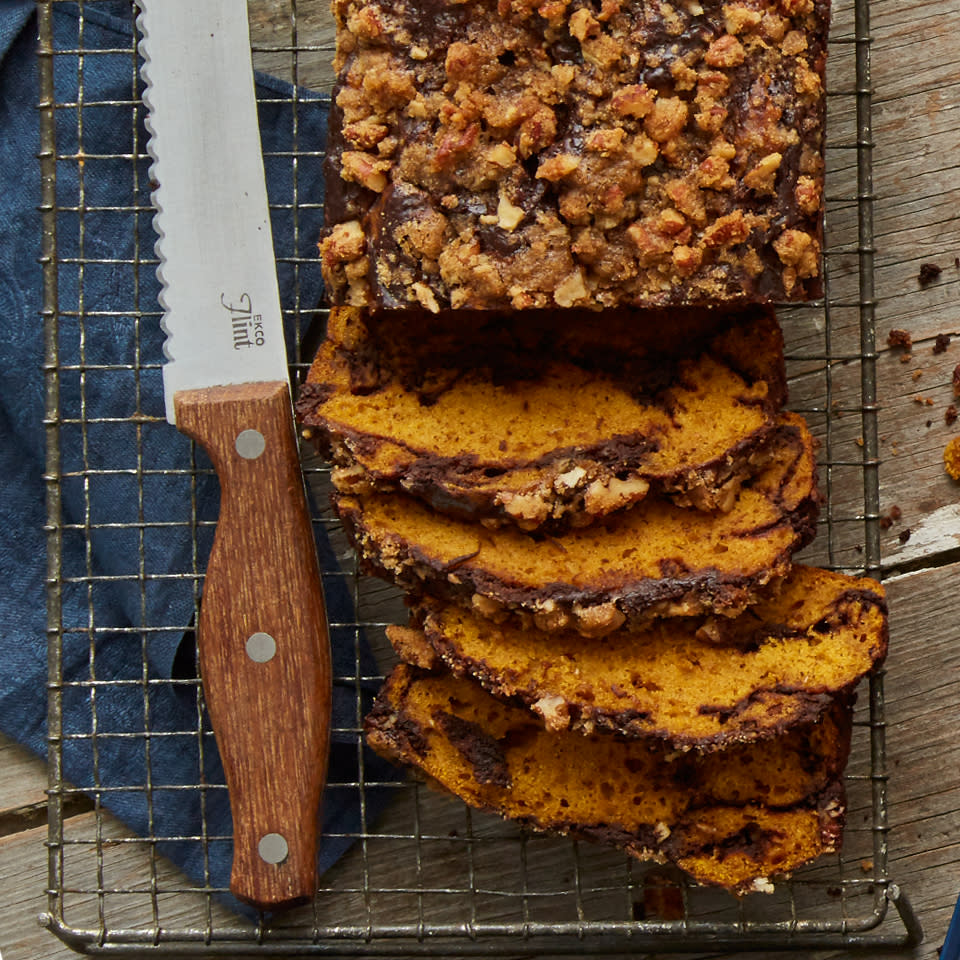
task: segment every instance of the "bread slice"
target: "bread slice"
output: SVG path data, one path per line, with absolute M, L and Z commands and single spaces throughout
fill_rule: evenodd
M 405 490 L 444 512 L 472 519 L 510 520 L 527 530 L 583 523 L 643 499 L 649 489 L 704 510 L 730 509 L 741 481 L 755 471 L 785 395 L 782 337 L 772 309 L 644 311 L 533 311 L 518 322 L 514 314 L 386 312 L 373 317 L 356 308 L 333 309 L 324 341 L 299 396 L 297 410 L 305 432 L 335 464 L 333 482 L 344 492 Z
M 527 710 L 495 700 L 476 683 L 447 674 L 431 674 L 402 663 L 392 672 L 364 724 L 369 745 L 384 757 L 415 768 L 469 804 L 538 829 L 577 836 L 622 848 L 636 858 L 675 862 L 700 883 L 718 885 L 739 893 L 770 888 L 770 876 L 786 873 L 840 845 L 844 813 L 842 774 L 850 746 L 851 704 L 838 701 L 816 725 L 764 741 L 709 754 L 672 751 L 662 745 L 596 734 L 586 738 L 570 731 L 550 732 Z
M 791 554 L 812 539 L 819 502 L 813 440 L 802 418 L 783 413 L 771 444 L 771 462 L 764 471 L 742 488 L 730 512 L 710 514 L 681 508 L 661 498 L 649 498 L 600 522 L 553 537 L 534 536 L 509 527 L 493 528 L 441 516 L 418 500 L 401 494 L 337 495 L 334 501 L 366 567 L 412 592 L 422 592 L 469 605 L 482 614 L 496 619 L 511 614 L 550 632 L 570 627 L 586 635 L 605 635 L 623 625 L 659 616 L 692 616 L 711 612 L 733 617 L 761 598 L 762 588 L 789 572 Z
M 426 599 L 417 612 L 418 627 L 390 627 L 387 632 L 402 659 L 430 669 L 439 665 L 477 680 L 490 694 L 529 707 L 552 730 L 607 731 L 626 736 L 655 738 L 679 749 L 715 750 L 733 743 L 772 738 L 795 726 L 809 725 L 883 661 L 888 646 L 885 595 L 880 583 L 796 564 L 780 590 L 732 620 L 677 618 L 656 621 L 638 632 L 616 631 L 601 638 L 586 638 L 570 630 L 553 634 L 494 623 L 459 606 Z

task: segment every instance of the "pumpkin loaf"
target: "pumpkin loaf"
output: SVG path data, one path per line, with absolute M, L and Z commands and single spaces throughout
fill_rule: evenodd
M 649 490 L 672 496 L 675 502 L 705 510 L 730 509 L 742 480 L 758 470 L 786 392 L 781 334 L 772 310 L 759 308 L 737 312 L 713 310 L 637 311 L 532 311 L 521 324 L 506 314 L 385 312 L 373 317 L 355 308 L 333 309 L 327 333 L 296 406 L 304 431 L 334 463 L 333 482 L 343 493 L 404 490 L 445 513 L 490 522 L 508 520 L 527 530 L 579 525 L 643 499 Z
M 801 300 L 821 295 L 824 79 L 830 0 L 607 0 L 511 0 L 335 0 L 337 82 L 331 119 L 322 261 L 327 288 L 334 304 L 502 309 Z
M 741 489 L 729 513 L 707 513 L 681 508 L 662 498 L 649 498 L 592 525 L 555 536 L 537 536 L 506 526 L 494 529 L 440 515 L 419 501 L 403 494 L 335 495 L 334 502 L 365 567 L 415 594 L 422 592 L 470 606 L 482 615 L 497 619 L 510 614 L 550 632 L 569 627 L 585 635 L 602 636 L 629 621 L 631 625 L 659 616 L 692 616 L 709 613 L 734 616 L 763 597 L 762 589 L 788 574 L 791 554 L 812 539 L 819 503 L 812 438 L 801 416 L 782 414 L 776 432 L 769 466 Z
M 700 883 L 721 886 L 737 893 L 773 889 L 770 880 L 840 846 L 845 806 L 841 775 L 850 746 L 851 706 L 839 700 L 816 724 L 763 742 L 732 746 L 717 753 L 677 752 L 655 743 L 595 734 L 587 738 L 570 731 L 550 732 L 528 710 L 498 701 L 472 681 L 399 664 L 387 680 L 364 724 L 369 746 L 392 761 L 411 766 L 470 805 L 541 830 L 576 836 L 621 848 L 639 859 L 675 862 Z
M 638 632 L 616 631 L 601 638 L 586 638 L 570 630 L 552 634 L 495 623 L 457 606 L 424 599 L 410 627 L 388 627 L 388 634 L 402 660 L 427 668 L 445 667 L 458 676 L 471 676 L 493 695 L 529 707 L 551 730 L 606 731 L 626 736 L 655 738 L 679 749 L 715 750 L 731 743 L 771 738 L 795 726 L 808 725 L 882 662 L 888 646 L 885 595 L 879 583 L 796 564 L 778 591 L 733 620 L 678 618 L 656 621 Z

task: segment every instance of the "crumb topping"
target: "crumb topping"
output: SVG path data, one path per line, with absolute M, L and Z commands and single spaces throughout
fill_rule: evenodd
M 426 0 L 336 0 L 338 85 L 329 157 L 340 179 L 330 177 L 327 202 L 328 231 L 320 245 L 331 298 L 337 303 L 502 308 L 809 298 L 819 294 L 822 188 L 823 75 L 828 7 L 826 0 L 750 0 L 688 4 L 632 0 Z

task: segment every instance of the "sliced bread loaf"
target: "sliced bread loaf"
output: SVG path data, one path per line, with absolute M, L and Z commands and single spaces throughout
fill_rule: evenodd
M 782 337 L 772 310 L 756 308 L 735 312 L 715 310 L 639 311 L 534 311 L 522 320 L 506 314 L 387 312 L 373 317 L 357 308 L 333 309 L 323 343 L 296 405 L 304 431 L 336 465 L 332 480 L 342 492 L 406 490 L 441 511 L 466 518 L 513 522 L 525 529 L 582 524 L 643 499 L 649 489 L 703 510 L 730 509 L 742 480 L 756 472 L 785 393 Z
M 668 500 L 652 497 L 589 526 L 555 536 L 535 536 L 510 527 L 494 528 L 442 516 L 414 498 L 401 494 L 336 495 L 335 503 L 366 567 L 415 594 L 420 592 L 466 604 L 483 615 L 497 619 L 512 614 L 549 632 L 570 627 L 585 635 L 604 635 L 628 622 L 634 624 L 658 616 L 692 616 L 711 612 L 733 617 L 763 597 L 762 588 L 788 574 L 791 554 L 812 539 L 819 505 L 813 439 L 801 417 L 783 413 L 771 443 L 770 461 L 765 469 L 741 489 L 730 512 L 707 513 L 680 508 Z
M 586 638 L 571 630 L 550 634 L 480 617 L 460 606 L 425 598 L 411 627 L 390 627 L 387 632 L 402 659 L 426 668 L 444 666 L 459 676 L 470 676 L 496 697 L 529 707 L 551 730 L 606 731 L 626 736 L 655 738 L 679 749 L 715 750 L 731 743 L 771 738 L 795 726 L 809 725 L 883 661 L 887 647 L 887 619 L 883 587 L 875 582 L 796 564 L 779 589 L 735 619 L 672 618 L 655 621 L 636 632 L 621 629 L 600 638 Z
M 703 755 L 595 733 L 589 739 L 570 731 L 550 732 L 527 710 L 495 700 L 476 683 L 399 664 L 388 679 L 364 725 L 369 745 L 388 759 L 413 767 L 472 806 L 491 811 L 539 830 L 569 834 L 619 847 L 639 858 L 674 862 L 698 881 L 739 892 L 770 889 L 770 877 L 790 871 L 839 845 L 845 812 L 841 773 L 850 747 L 851 705 L 839 701 L 817 724 L 764 741 Z

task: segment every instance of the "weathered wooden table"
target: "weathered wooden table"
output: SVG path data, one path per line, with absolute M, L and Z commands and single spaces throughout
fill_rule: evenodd
M 882 512 L 899 516 L 882 533 L 883 564 L 891 605 L 891 648 L 886 675 L 887 760 L 890 806 L 890 874 L 907 892 L 926 930 L 922 946 L 888 953 L 899 960 L 936 957 L 960 888 L 960 552 L 960 485 L 945 475 L 941 455 L 948 439 L 960 432 L 960 422 L 948 423 L 944 415 L 953 401 L 952 376 L 960 358 L 960 48 L 960 0 L 872 0 L 873 101 L 877 323 Z M 45 909 L 46 765 L 9 742 L 0 739 L 0 951 L 5 960 L 34 960 L 72 956 L 71 952 L 36 924 L 36 915 Z M 278 0 L 250 0 L 256 43 L 269 44 Z M 322 35 L 326 18 L 323 2 L 300 0 L 300 23 Z M 328 82 L 327 53 L 319 49 L 303 67 L 303 79 L 321 86 Z M 885 344 L 889 329 L 907 329 L 914 339 L 910 359 Z M 147 854 L 134 845 L 121 863 L 131 879 L 147 871 Z M 282 73 L 290 58 L 281 52 L 260 60 L 260 67 Z M 927 285 L 919 282 L 920 267 L 929 262 L 943 271 Z M 945 351 L 934 353 L 937 336 L 956 336 Z M 94 816 L 81 801 L 73 814 L 77 821 Z M 819 958 L 856 955 L 832 951 L 813 954 Z M 123 826 L 110 822 L 109 829 L 122 836 Z

